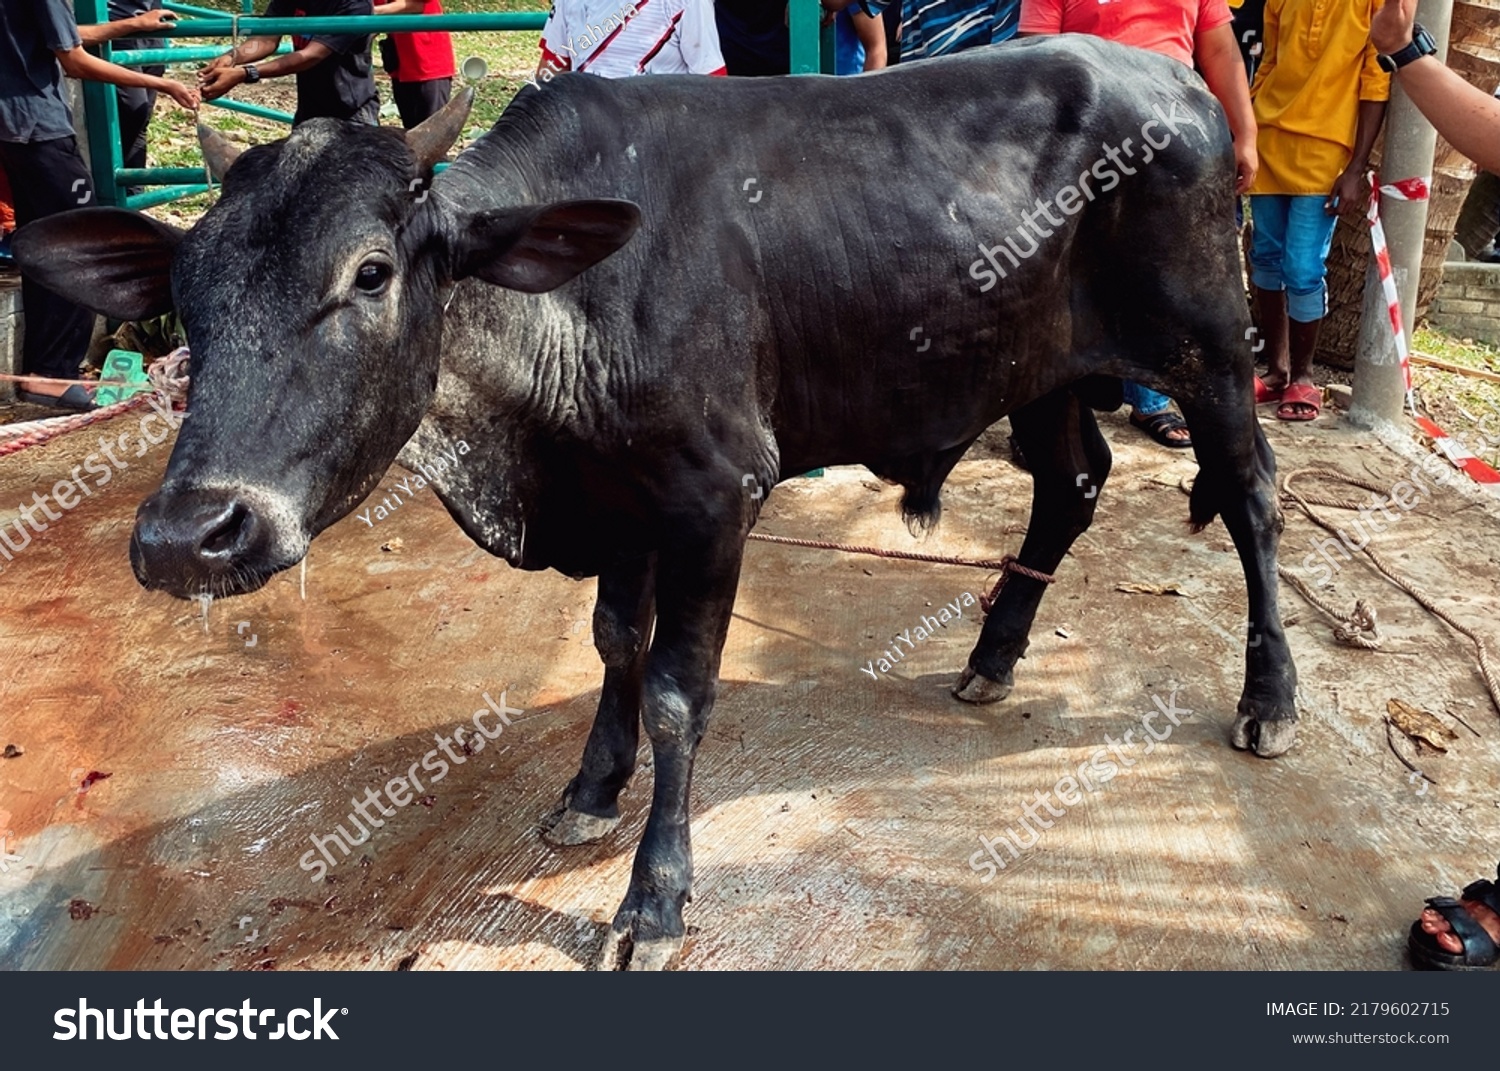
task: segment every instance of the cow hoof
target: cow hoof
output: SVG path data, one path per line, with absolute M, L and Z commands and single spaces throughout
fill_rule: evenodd
M 561 847 L 574 846 L 597 842 L 609 834 L 621 821 L 620 817 L 601 817 L 587 814 L 566 807 L 553 817 L 551 824 L 543 829 L 542 836 L 551 845 Z
M 952 690 L 954 696 L 963 701 L 976 704 L 987 704 L 1005 700 L 1013 688 L 1013 679 L 1009 673 L 1004 681 L 995 681 L 981 675 L 971 666 L 966 666 Z
M 598 969 L 610 971 L 663 971 L 674 965 L 680 954 L 683 943 L 683 938 L 666 937 L 637 941 L 632 938 L 628 930 L 617 929 L 612 926 L 607 936 L 602 950 Z
M 1290 718 L 1262 721 L 1249 714 L 1242 714 L 1236 720 L 1231 731 L 1231 742 L 1233 747 L 1240 750 L 1253 750 L 1259 757 L 1270 758 L 1279 756 L 1289 751 L 1295 741 L 1297 722 Z

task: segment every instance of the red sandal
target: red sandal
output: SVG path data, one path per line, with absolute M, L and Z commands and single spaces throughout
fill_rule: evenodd
M 1321 411 L 1322 393 L 1318 387 L 1308 384 L 1292 383 L 1283 390 L 1281 402 L 1276 411 L 1277 419 L 1290 422 L 1304 422 L 1316 420 Z M 1306 407 L 1300 411 L 1295 406 Z

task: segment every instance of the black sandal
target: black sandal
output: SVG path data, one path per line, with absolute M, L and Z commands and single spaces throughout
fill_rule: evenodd
M 1169 437 L 1170 432 L 1187 429 L 1187 425 L 1183 418 L 1169 409 L 1142 418 L 1133 412 L 1129 419 L 1131 425 L 1144 432 L 1159 444 L 1172 449 L 1183 449 L 1192 447 L 1191 438 L 1175 439 Z
M 1444 917 L 1454 935 L 1458 937 L 1464 950 L 1461 954 L 1450 953 L 1438 945 L 1435 937 L 1423 930 L 1420 920 L 1414 921 L 1410 929 L 1408 945 L 1413 965 L 1421 969 L 1453 971 L 1474 971 L 1494 969 L 1500 962 L 1500 950 L 1488 933 L 1463 905 L 1460 900 L 1445 896 L 1429 898 L 1426 903 Z M 1488 880 L 1479 880 L 1462 889 L 1461 899 L 1485 905 L 1500 916 L 1500 888 Z
M 17 391 L 18 398 L 23 403 L 79 412 L 91 411 L 98 408 L 88 391 L 81 385 L 73 384 L 62 395 L 48 395 L 22 390 Z

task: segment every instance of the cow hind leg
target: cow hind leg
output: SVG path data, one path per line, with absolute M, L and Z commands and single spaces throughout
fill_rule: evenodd
M 543 838 L 557 846 L 570 846 L 599 841 L 621 821 L 617 800 L 634 771 L 637 759 L 643 680 L 654 615 L 653 556 L 610 570 L 600 576 L 593 626 L 596 647 L 606 668 L 599 705 L 578 772 L 563 792 L 560 804 L 544 825 Z
M 1075 540 L 1091 525 L 1097 499 L 1111 467 L 1111 454 L 1090 409 L 1070 390 L 1058 390 L 1011 414 L 1012 429 L 1032 471 L 1033 499 L 1027 534 L 1017 558 L 1022 566 L 1052 575 Z M 952 693 L 966 702 L 987 703 L 1005 699 L 1012 687 L 1014 665 L 1027 649 L 1030 630 L 1047 584 L 1022 574 L 1012 573 L 987 617 L 981 635 Z
M 1245 681 L 1231 733 L 1232 746 L 1271 758 L 1289 750 L 1296 736 L 1296 673 L 1277 609 L 1277 554 L 1283 519 L 1275 496 L 1275 457 L 1254 415 L 1249 371 L 1242 375 L 1224 376 L 1221 381 L 1174 391 L 1190 429 L 1200 468 L 1190 499 L 1189 512 L 1195 532 L 1219 515 L 1232 536 L 1244 570 L 1248 596 Z

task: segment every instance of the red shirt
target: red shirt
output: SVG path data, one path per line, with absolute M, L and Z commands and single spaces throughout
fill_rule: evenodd
M 404 82 L 419 82 L 453 77 L 457 73 L 450 33 L 431 31 L 391 34 L 398 55 L 398 68 L 392 80 Z M 441 0 L 426 0 L 422 15 L 443 14 Z
M 1084 33 L 1167 55 L 1191 67 L 1196 36 L 1231 22 L 1231 15 L 1226 0 L 1022 0 L 1018 30 L 1023 34 Z

